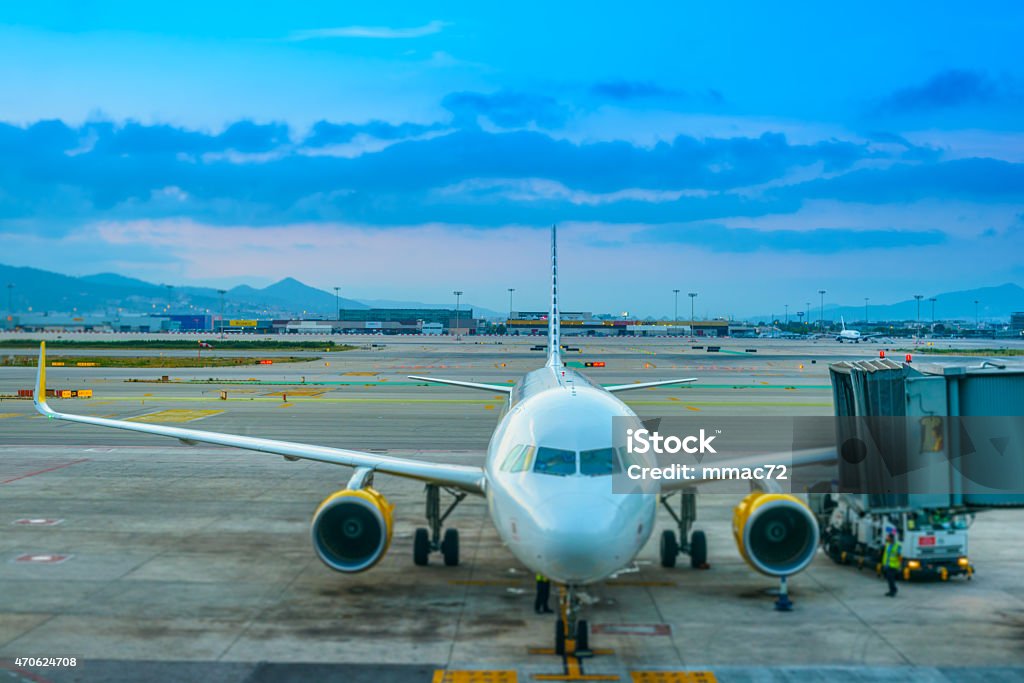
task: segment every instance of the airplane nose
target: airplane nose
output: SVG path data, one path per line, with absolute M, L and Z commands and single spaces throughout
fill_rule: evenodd
M 628 501 L 619 497 L 562 496 L 545 502 L 540 508 L 539 526 L 542 532 L 539 550 L 540 558 L 550 578 L 564 582 L 587 582 L 604 578 L 630 561 L 636 549 L 636 539 L 639 535 L 637 525 L 642 523 L 637 514 L 630 514 Z

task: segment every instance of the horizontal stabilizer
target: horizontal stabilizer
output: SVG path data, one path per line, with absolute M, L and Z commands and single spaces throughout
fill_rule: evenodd
M 511 393 L 513 387 L 509 386 L 496 385 L 448 379 L 435 378 L 422 376 L 408 376 L 409 379 L 420 380 L 435 383 L 444 384 L 485 391 L 507 393 Z
M 605 390 L 611 393 L 632 390 L 687 383 L 697 381 L 697 378 L 681 378 L 683 379 L 665 380 L 618 385 L 603 386 Z

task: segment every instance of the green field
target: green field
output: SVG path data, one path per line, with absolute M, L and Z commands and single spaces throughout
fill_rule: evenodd
M 1024 355 L 1024 349 L 1015 348 L 989 349 L 968 349 L 946 348 L 919 348 L 917 349 L 899 349 L 899 352 L 903 352 L 914 353 L 922 355 L 941 355 L 964 356 L 999 357 L 1007 357 L 1020 356 Z
M 47 340 L 47 347 L 51 349 L 74 349 L 79 348 L 148 350 L 153 349 L 196 349 L 200 346 L 196 340 L 174 339 L 157 339 L 151 340 L 102 341 L 94 340 Z M 219 340 L 212 335 L 207 341 L 214 349 L 229 350 L 281 350 L 346 351 L 359 348 L 355 346 L 326 341 L 230 340 Z M 0 342 L 4 348 L 38 348 L 41 340 L 23 339 L 7 339 Z
M 135 368 L 182 368 L 205 367 L 223 367 L 257 365 L 260 359 L 256 357 L 222 357 L 205 355 L 202 357 L 164 356 L 140 356 L 130 357 L 100 356 L 52 356 L 47 360 L 50 367 L 112 367 Z M 37 364 L 39 358 L 35 355 L 19 355 L 0 356 L 0 367 L 31 367 Z M 317 360 L 316 358 L 287 356 L 272 358 L 274 364 L 302 362 Z

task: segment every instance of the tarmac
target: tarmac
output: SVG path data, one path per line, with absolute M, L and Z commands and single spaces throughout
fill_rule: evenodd
M 345 483 L 349 470 L 231 449 L 187 446 L 155 437 L 45 420 L 24 400 L 1 400 L 0 416 L 0 681 L 442 681 L 617 680 L 638 682 L 819 680 L 1024 681 L 1024 546 L 1008 539 L 1024 518 L 1022 509 L 979 513 L 970 535 L 974 580 L 905 584 L 896 600 L 884 597 L 885 584 L 871 572 L 833 564 L 823 555 L 789 583 L 795 611 L 774 612 L 771 581 L 745 566 L 731 538 L 731 513 L 746 489 L 728 484 L 709 486 L 699 500 L 697 527 L 708 533 L 710 570 L 659 567 L 657 533 L 672 526 L 666 513 L 634 566 L 588 591 L 594 658 L 575 660 L 536 652 L 551 647 L 553 619 L 532 613 L 533 577 L 501 545 L 481 499 L 464 500 L 448 521 L 461 533 L 462 563 L 457 567 L 412 565 L 412 532 L 424 524 L 422 484 L 378 475 L 376 485 L 395 505 L 395 535 L 388 555 L 369 573 L 342 576 L 322 566 L 310 546 L 308 522 L 318 502 Z M 50 368 L 50 388 L 92 388 L 94 399 L 52 399 L 57 410 L 361 449 L 446 462 L 480 463 L 499 414 L 502 396 L 407 380 L 412 373 L 503 384 L 542 363 L 543 353 L 529 350 L 536 339 L 486 338 L 462 340 L 378 337 L 359 341 L 385 345 L 344 352 L 311 352 L 304 363 L 203 369 Z M 701 381 L 684 387 L 649 389 L 621 395 L 641 415 L 831 415 L 828 362 L 877 356 L 879 345 L 727 339 L 718 353 L 693 348 L 707 341 L 567 338 L 572 362 L 604 361 L 607 367 L 582 370 L 606 384 L 697 375 Z M 33 386 L 32 368 L 1 368 L 0 395 Z M 78 657 L 77 668 L 17 666 L 15 657 Z M 269 358 L 299 352 L 243 353 Z M 1 348 L 0 354 L 34 352 Z

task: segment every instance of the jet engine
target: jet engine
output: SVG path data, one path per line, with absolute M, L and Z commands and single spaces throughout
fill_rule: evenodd
M 392 537 L 392 515 L 393 507 L 382 494 L 371 487 L 341 490 L 327 497 L 318 507 L 312 519 L 311 530 L 314 549 L 322 561 L 333 570 L 345 573 L 355 573 L 364 571 L 375 565 L 387 551 Z
M 810 509 L 796 497 L 779 493 L 753 492 L 743 499 L 733 512 L 733 532 L 740 554 L 751 567 L 766 575 L 778 577 L 795 574 L 808 566 L 816 553 L 819 540 L 819 529 L 817 521 Z

